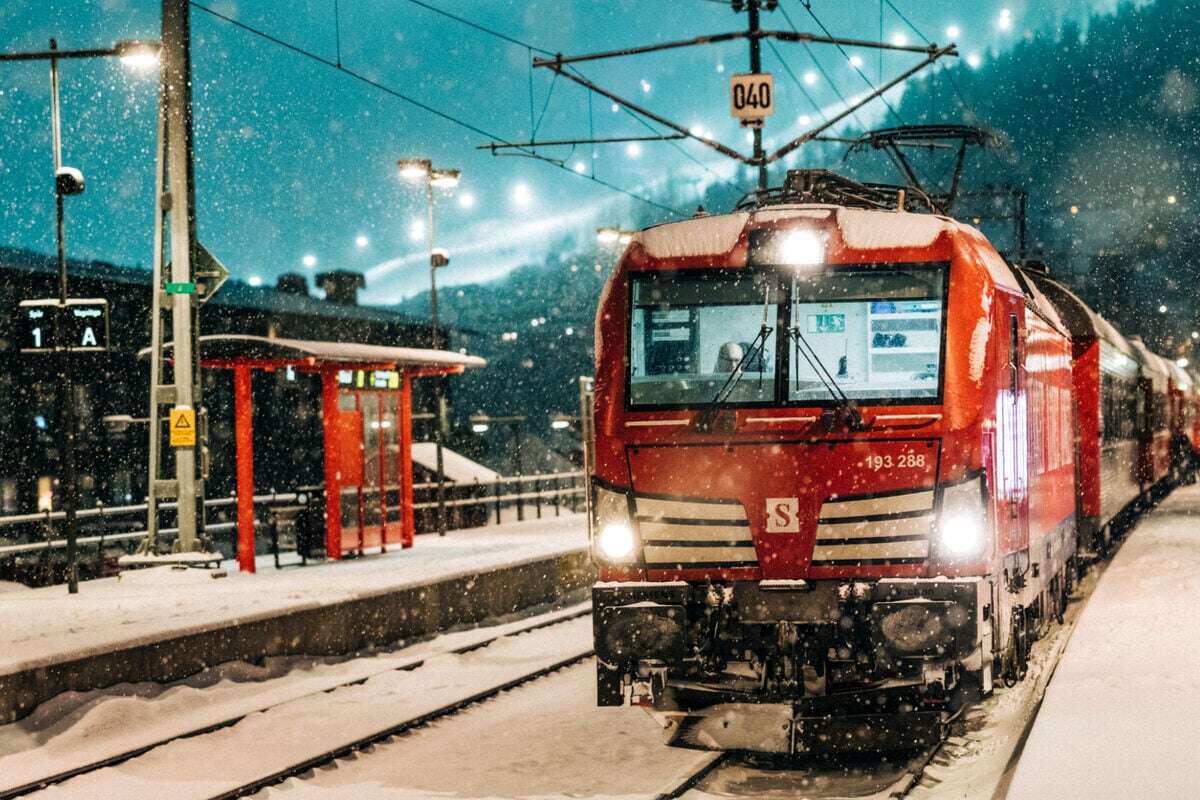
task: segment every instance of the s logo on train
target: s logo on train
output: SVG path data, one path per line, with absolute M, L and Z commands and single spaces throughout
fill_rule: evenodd
M 602 293 L 598 314 L 591 552 L 600 572 L 593 593 L 599 705 L 639 705 L 652 713 L 674 744 L 785 753 L 905 748 L 936 742 L 963 704 L 1024 677 L 1031 643 L 1061 614 L 1081 562 L 1103 551 L 1136 507 L 1189 473 L 1199 440 L 1193 379 L 1181 369 L 1121 334 L 1041 268 L 1009 264 L 978 230 L 942 215 L 901 212 L 877 191 L 827 173 L 795 171 L 781 190 L 758 194 L 733 212 L 652 227 L 635 235 Z

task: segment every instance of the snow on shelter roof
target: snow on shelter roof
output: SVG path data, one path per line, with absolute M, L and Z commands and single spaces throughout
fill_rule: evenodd
M 419 348 L 386 346 L 349 342 L 335 342 L 315 340 L 303 340 L 232 334 L 200 336 L 204 360 L 275 360 L 290 361 L 311 359 L 317 363 L 334 364 L 393 364 L 398 366 L 484 367 L 487 361 L 479 357 L 450 351 Z M 149 347 L 138 352 L 141 358 L 149 354 Z M 172 341 L 163 346 L 168 351 L 174 346 Z
M 458 484 L 479 482 L 484 483 L 497 480 L 501 477 L 499 473 L 451 449 L 443 447 L 443 473 L 448 480 Z M 411 447 L 412 460 L 429 471 L 437 473 L 436 442 L 414 442 Z

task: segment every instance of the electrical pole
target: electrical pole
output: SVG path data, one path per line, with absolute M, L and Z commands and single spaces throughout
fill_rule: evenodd
M 761 41 L 759 35 L 761 29 L 760 22 L 760 0 L 746 0 L 746 6 L 748 17 L 749 67 L 752 74 L 761 74 Z M 762 127 L 763 123 L 760 119 L 753 127 L 753 163 L 757 165 L 759 190 L 765 190 L 768 186 L 768 172 L 763 145 Z
M 191 553 L 209 545 L 204 535 L 202 454 L 204 445 L 202 404 L 199 378 L 197 266 L 201 256 L 196 236 L 189 5 L 188 0 L 163 0 L 158 164 L 156 179 L 156 225 L 152 297 L 148 531 L 144 552 L 156 555 L 160 522 L 160 502 L 173 498 L 177 501 L 177 553 Z M 160 424 L 163 405 L 170 406 L 171 443 L 174 453 L 175 479 L 160 479 L 162 436 Z M 173 349 L 172 382 L 164 381 L 164 312 L 170 312 Z M 164 241 L 169 230 L 169 276 L 165 262 Z
M 447 519 L 445 498 L 444 449 L 445 430 L 447 421 L 447 408 L 445 400 L 445 389 L 442 374 L 433 377 L 433 386 L 435 406 L 435 428 L 434 433 L 436 468 L 436 523 L 439 536 L 445 536 L 447 532 Z M 441 350 L 436 273 L 441 264 L 435 249 L 433 174 L 431 166 L 426 182 L 427 216 L 427 237 L 430 261 L 430 304 L 432 349 Z

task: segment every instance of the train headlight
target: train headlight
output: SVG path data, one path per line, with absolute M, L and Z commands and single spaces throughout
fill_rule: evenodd
M 595 484 L 593 499 L 593 555 L 599 561 L 610 564 L 632 564 L 637 562 L 638 550 L 638 540 L 630 514 L 628 496 L 623 492 L 616 491 Z
M 762 229 L 751 231 L 749 243 L 749 261 L 753 264 L 790 266 L 795 268 L 816 266 L 825 262 L 826 254 L 826 237 L 823 231 L 810 228 L 791 228 L 778 230 Z
M 632 529 L 625 523 L 611 523 L 603 528 L 597 536 L 596 545 L 598 552 L 609 562 L 620 562 L 629 560 L 634 555 L 636 542 Z
M 966 561 L 979 559 L 987 554 L 990 537 L 990 529 L 986 508 L 983 478 L 978 477 L 965 482 L 943 487 L 941 506 L 936 528 L 935 546 L 940 561 Z

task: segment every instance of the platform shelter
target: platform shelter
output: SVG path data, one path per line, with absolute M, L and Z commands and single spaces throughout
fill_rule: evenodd
M 412 450 L 412 380 L 424 377 L 455 374 L 487 363 L 480 357 L 440 350 L 228 334 L 201 336 L 202 367 L 233 371 L 237 482 L 238 560 L 241 571 L 255 571 L 252 371 L 289 369 L 321 375 L 324 467 L 326 555 L 332 559 L 390 544 L 412 547 L 414 535 Z

